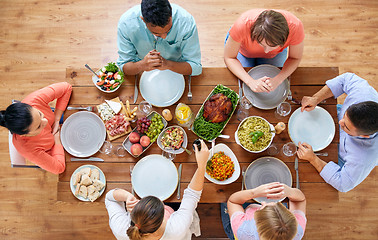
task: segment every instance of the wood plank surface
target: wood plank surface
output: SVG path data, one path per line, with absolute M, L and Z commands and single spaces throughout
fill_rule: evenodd
M 119 18 L 129 8 L 140 3 L 140 0 L 120 1 L 112 0 L 91 2 L 82 0 L 70 1 L 65 0 L 57 1 L 37 0 L 33 1 L 17 0 L 2 0 L 2 7 L 0 37 L 1 48 L 0 53 L 0 99 L 1 111 L 10 104 L 11 99 L 22 99 L 28 94 L 49 84 L 66 80 L 66 68 L 84 68 L 85 63 L 95 68 L 117 59 L 116 29 Z M 214 68 L 224 67 L 223 55 L 225 35 L 232 24 L 246 10 L 257 7 L 288 10 L 294 14 L 303 22 L 305 31 L 305 43 L 304 52 L 300 67 L 338 67 L 340 73 L 353 72 L 365 79 L 378 90 L 377 52 L 378 4 L 376 0 L 359 1 L 355 0 L 328 1 L 322 0 L 315 1 L 297 0 L 286 2 L 271 0 L 262 1 L 250 0 L 246 1 L 212 0 L 170 0 L 184 8 L 195 17 L 199 34 L 203 66 Z M 12 240 L 27 239 L 53 239 L 57 240 L 78 239 L 115 239 L 108 225 L 108 217 L 103 202 L 87 203 L 77 201 L 69 202 L 57 201 L 57 176 L 41 170 L 31 169 L 16 169 L 10 167 L 8 148 L 8 131 L 0 127 L 0 186 L 3 191 L 0 197 L 0 239 Z M 339 202 L 310 201 L 307 206 L 307 224 L 304 239 L 377 239 L 378 203 L 378 169 L 376 168 L 359 186 L 347 193 L 339 193 Z M 219 205 L 200 203 L 197 209 L 200 215 L 202 235 L 199 239 L 226 239 L 220 220 Z M 315 70 L 312 75 L 299 81 L 306 82 L 320 74 Z M 132 78 L 122 85 L 132 88 L 134 82 Z M 334 75 L 318 76 L 325 81 Z M 337 102 L 342 103 L 345 96 L 340 96 Z M 131 157 L 129 162 L 137 161 Z M 233 86 L 237 89 L 236 80 Z M 323 195 L 319 191 L 319 198 Z

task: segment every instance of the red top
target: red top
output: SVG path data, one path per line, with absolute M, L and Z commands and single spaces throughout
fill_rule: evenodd
M 27 96 L 22 102 L 26 103 L 39 110 L 44 114 L 44 116 L 48 121 L 48 123 L 37 136 L 26 136 L 13 134 L 13 143 L 18 152 L 27 159 L 44 169 L 55 174 L 62 173 L 65 169 L 65 157 L 64 150 L 62 145 L 55 145 L 54 137 L 51 132 L 55 117 L 54 113 L 48 104 L 57 98 L 56 105 L 56 109 L 62 110 L 64 111 L 69 101 L 72 90 L 72 86 L 66 82 L 62 82 L 60 83 L 56 83 L 36 91 Z
M 291 13 L 287 11 L 283 10 L 273 10 L 280 13 L 285 17 L 288 24 L 289 30 L 289 34 L 287 39 L 283 47 L 279 47 L 271 52 L 265 53 L 264 48 L 257 43 L 257 41 L 252 42 L 251 37 L 251 29 L 257 18 L 265 9 L 252 9 L 242 14 L 240 17 L 239 17 L 231 28 L 229 32 L 233 40 L 241 44 L 239 52 L 246 57 L 251 58 L 272 58 L 289 46 L 294 45 L 300 44 L 304 39 L 304 30 L 302 22 L 295 16 Z

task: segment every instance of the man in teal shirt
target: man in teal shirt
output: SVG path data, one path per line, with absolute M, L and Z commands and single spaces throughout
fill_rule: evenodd
M 163 70 L 167 69 L 185 75 L 198 75 L 202 73 L 201 57 L 198 33 L 194 18 L 185 10 L 179 6 L 174 4 L 171 5 L 167 0 L 142 0 L 141 5 L 134 6 L 121 16 L 118 25 L 118 37 L 117 41 L 119 57 L 117 63 L 118 65 L 126 75 L 134 75 L 142 72 L 156 69 Z

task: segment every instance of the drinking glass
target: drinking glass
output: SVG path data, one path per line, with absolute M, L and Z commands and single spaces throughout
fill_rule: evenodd
M 176 108 L 175 110 L 175 114 L 176 118 L 178 121 L 178 123 L 180 126 L 190 128 L 194 120 L 194 116 L 192 111 L 188 105 L 181 103 L 179 103 Z
M 273 156 L 277 155 L 279 153 L 279 149 L 277 145 L 272 143 L 267 149 L 267 153 L 268 155 Z
M 127 153 L 124 147 L 122 146 L 124 145 L 117 145 L 115 148 L 115 153 L 118 157 L 122 157 L 126 156 L 126 152 Z
M 173 161 L 172 160 L 176 157 L 176 154 L 164 151 L 162 151 L 162 156 L 163 156 L 169 160 Z
M 285 117 L 290 114 L 291 110 L 291 107 L 290 103 L 286 102 L 281 102 L 277 107 L 276 112 L 275 110 L 275 114 L 276 118 L 280 119 Z
M 99 149 L 100 153 L 105 153 L 103 154 L 111 155 L 112 153 L 113 145 L 108 141 L 104 141 L 104 142 L 101 148 Z
M 239 107 L 237 113 L 237 118 L 240 122 L 241 121 L 247 117 L 249 116 L 249 110 L 252 106 L 251 102 L 250 102 L 244 95 L 240 101 Z
M 152 105 L 148 102 L 147 101 L 143 101 L 139 103 L 138 108 L 137 114 L 138 118 L 139 119 L 146 116 L 151 113 L 152 109 Z
M 289 157 L 294 155 L 295 153 L 296 155 L 297 149 L 296 145 L 292 142 L 287 142 L 289 143 L 284 144 L 283 149 L 284 156 L 285 155 Z

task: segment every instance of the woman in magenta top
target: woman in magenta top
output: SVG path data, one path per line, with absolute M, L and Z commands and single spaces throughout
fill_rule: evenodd
M 298 189 L 289 187 L 287 185 L 276 182 L 265 184 L 253 189 L 246 190 L 237 192 L 231 195 L 227 203 L 228 213 L 231 219 L 231 227 L 236 240 L 256 240 L 260 239 L 283 240 L 289 240 L 293 239 L 298 240 L 303 238 L 307 220 L 305 216 L 306 210 L 306 202 L 304 194 Z M 275 202 L 258 204 L 251 204 L 245 209 L 243 209 L 243 204 L 251 198 L 266 197 L 269 199 L 281 199 L 287 197 L 289 198 L 289 210 L 279 202 Z
M 72 89 L 71 85 L 65 82 L 61 82 L 46 87 L 36 91 L 27 96 L 22 102 L 15 103 L 8 106 L 6 110 L 0 112 L 0 125 L 6 127 L 13 135 L 13 144 L 17 150 L 22 156 L 44 169 L 55 174 L 62 173 L 65 169 L 65 157 L 63 147 L 60 141 L 59 126 L 59 122 L 64 111 L 69 101 L 71 95 Z M 56 103 L 55 112 L 53 112 L 48 104 L 56 99 Z
M 240 16 L 231 28 L 229 32 L 229 36 L 225 45 L 224 60 L 229 70 L 241 80 L 245 82 L 254 92 L 267 92 L 272 91 L 290 75 L 298 66 L 301 60 L 304 46 L 303 42 L 304 38 L 304 30 L 302 22 L 291 13 L 287 11 L 279 10 L 251 9 Z M 252 67 L 264 63 L 282 67 L 282 71 L 275 77 L 271 79 L 266 77 L 258 79 L 254 79 L 250 77 L 243 67 Z M 289 48 L 288 55 L 286 49 Z

